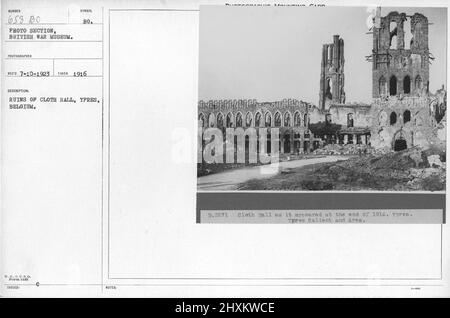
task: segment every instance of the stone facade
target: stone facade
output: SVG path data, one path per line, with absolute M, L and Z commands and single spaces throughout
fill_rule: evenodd
M 372 94 L 373 98 L 399 95 L 414 96 L 428 92 L 429 80 L 429 60 L 430 56 L 428 44 L 428 19 L 424 16 L 418 13 L 408 17 L 405 13 L 392 12 L 384 17 L 376 17 L 373 29 L 373 48 L 371 57 L 372 65 Z M 407 23 L 409 28 L 404 28 Z M 411 36 L 406 38 L 407 33 Z
M 235 128 L 239 127 L 246 128 L 250 127 L 258 129 L 263 127 L 270 128 L 278 128 L 280 133 L 280 153 L 304 153 L 310 151 L 314 141 L 308 128 L 309 124 L 309 118 L 308 109 L 312 106 L 305 102 L 294 99 L 285 99 L 281 101 L 269 102 L 258 102 L 254 100 L 220 100 L 198 101 L 198 114 L 199 126 L 204 128 L 211 127 L 215 127 L 224 130 L 227 128 Z
M 351 104 L 330 104 L 328 109 L 323 110 L 314 106 L 310 108 L 310 119 L 311 124 L 323 123 L 325 126 L 321 128 L 321 133 L 320 138 L 322 138 L 324 144 L 332 143 L 345 144 L 370 144 L 370 125 L 371 127 L 370 113 L 371 105 L 365 104 L 359 104 L 353 103 Z M 327 125 L 330 128 L 327 132 Z
M 371 133 L 372 146 L 376 148 L 390 148 L 394 150 L 401 150 L 415 146 L 426 147 L 436 141 L 437 133 L 436 109 L 443 106 L 443 101 L 433 103 L 434 99 L 429 92 L 429 61 L 430 55 L 428 45 L 428 18 L 418 13 L 408 17 L 405 13 L 391 12 L 387 16 L 375 18 L 373 32 L 373 52 L 372 56 L 373 74 L 373 85 L 372 89 L 373 100 L 370 116 L 372 120 Z M 405 39 L 407 32 L 411 35 L 409 39 Z M 405 23 L 409 21 L 409 26 L 405 29 Z
M 371 123 L 370 116 L 369 118 L 371 105 L 366 104 L 336 104 L 338 105 L 333 105 L 329 108 L 327 113 L 332 117 L 332 122 L 343 126 L 344 127 L 361 127 L 366 128 L 370 127 Z
M 432 109 L 430 107 L 430 96 L 406 97 L 402 98 L 397 96 L 392 96 L 384 99 L 382 98 L 375 99 L 372 105 L 371 110 L 372 123 L 371 134 L 372 146 L 375 148 L 390 148 L 394 150 L 400 150 L 415 146 L 426 147 L 436 139 L 437 133 L 437 123 L 433 115 Z

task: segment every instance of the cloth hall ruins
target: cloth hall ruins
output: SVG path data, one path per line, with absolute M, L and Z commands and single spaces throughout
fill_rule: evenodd
M 284 99 L 279 101 L 235 100 L 220 100 L 198 101 L 198 124 L 203 130 L 209 127 L 223 129 L 241 127 L 245 129 L 251 127 L 257 130 L 263 127 L 279 129 L 280 152 L 286 154 L 298 154 L 310 152 L 327 144 L 357 144 L 366 145 L 376 149 L 387 148 L 398 151 L 416 146 L 427 147 L 437 138 L 445 138 L 445 127 L 446 93 L 444 86 L 434 94 L 429 91 L 429 66 L 433 59 L 428 47 L 428 32 L 429 20 L 419 12 L 411 16 L 397 12 L 391 12 L 383 17 L 376 15 L 370 34 L 373 38 L 372 52 L 365 58 L 372 64 L 372 100 L 371 104 L 351 103 L 346 102 L 344 68 L 345 64 L 344 41 L 339 35 L 333 35 L 331 44 L 323 44 L 320 69 L 319 97 L 317 105 L 294 99 Z

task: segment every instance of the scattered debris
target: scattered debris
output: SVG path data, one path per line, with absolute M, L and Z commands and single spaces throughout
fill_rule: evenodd
M 374 153 L 376 150 L 366 145 L 360 144 L 328 144 L 322 148 L 316 149 L 313 153 L 317 155 L 357 155 Z
M 243 190 L 350 190 L 412 191 L 416 190 L 427 191 L 440 191 L 445 190 L 446 162 L 445 147 L 432 147 L 425 150 L 420 148 L 412 148 L 401 151 L 395 152 L 386 149 L 382 151 L 366 148 L 362 145 L 329 145 L 319 150 L 325 150 L 329 154 L 354 154 L 361 150 L 367 149 L 367 154 L 359 156 L 352 155 L 349 159 L 330 163 L 318 164 L 290 170 L 288 174 L 279 174 L 269 179 L 259 180 L 251 180 L 238 187 Z
M 444 166 L 440 159 L 440 156 L 438 155 L 431 155 L 427 157 L 428 162 L 431 167 L 435 166 L 440 167 Z

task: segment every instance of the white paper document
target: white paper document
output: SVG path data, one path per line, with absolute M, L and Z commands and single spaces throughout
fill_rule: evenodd
M 378 1 L 369 6 L 361 1 L 321 2 L 277 1 L 83 1 L 1 0 L 1 141 L 0 296 L 7 297 L 450 297 L 450 237 L 447 213 L 446 183 L 448 50 L 448 1 Z

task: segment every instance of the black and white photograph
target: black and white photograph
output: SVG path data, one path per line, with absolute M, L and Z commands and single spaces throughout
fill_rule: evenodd
M 445 191 L 446 159 L 446 126 L 447 8 L 407 7 L 313 7 L 277 6 L 263 7 L 203 6 L 200 12 L 197 191 L 267 190 L 272 191 Z

